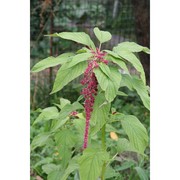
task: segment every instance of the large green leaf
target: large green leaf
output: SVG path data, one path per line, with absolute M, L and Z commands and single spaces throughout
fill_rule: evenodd
M 62 130 L 55 134 L 55 139 L 56 143 L 59 148 L 59 153 L 62 159 L 62 166 L 65 168 L 69 161 L 71 156 L 71 148 L 75 145 L 76 141 L 76 138 L 74 134 L 71 130 L 65 129 Z
M 91 121 L 90 121 L 92 126 L 91 133 L 93 135 L 99 131 L 105 123 L 107 120 L 110 109 L 110 103 L 103 104 L 105 100 L 105 98 L 104 93 L 100 93 L 96 96 L 95 101 L 93 108 L 93 111 L 91 117 Z
M 108 161 L 109 157 L 109 155 L 106 151 L 102 151 L 101 149 L 92 148 L 88 148 L 84 150 L 83 154 L 80 158 L 79 163 L 80 166 L 79 167 L 80 179 L 85 180 L 97 180 L 101 173 L 102 167 L 105 162 Z
M 69 40 L 74 41 L 81 44 L 85 45 L 94 49 L 95 49 L 95 46 L 93 42 L 90 38 L 89 35 L 83 32 L 63 32 L 61 33 L 57 33 L 49 35 L 46 36 L 49 36 L 58 37 Z
M 56 144 L 61 146 L 65 145 L 63 146 L 73 147 L 75 143 L 75 138 L 74 133 L 70 130 L 66 129 L 62 129 L 64 130 L 60 130 L 57 134 L 56 132 L 55 138 Z
M 122 69 L 126 72 L 125 73 L 129 74 L 129 71 L 125 63 L 122 59 L 123 58 L 121 58 L 117 55 L 116 54 L 116 53 L 112 52 L 112 51 L 108 51 L 109 55 L 108 53 L 108 55 L 106 55 L 106 59 L 110 61 L 111 61 L 116 64 Z M 111 52 L 113 53 L 109 53 L 110 52 Z
M 137 92 L 141 99 L 145 107 L 149 110 L 150 110 L 150 100 L 148 92 L 148 88 L 146 87 L 142 81 L 142 80 L 135 78 L 131 79 L 134 81 L 132 81 L 133 83 L 133 87 Z
M 86 52 L 88 53 L 83 53 L 75 55 L 70 62 L 69 62 L 67 67 L 65 68 L 72 68 L 70 67 L 74 66 L 79 63 L 87 60 L 92 56 L 92 53 Z
M 117 93 L 120 86 L 121 79 L 121 75 L 119 71 L 118 72 L 117 68 L 110 67 L 110 70 L 111 76 L 113 79 L 113 80 L 112 82 L 109 78 L 109 82 L 105 92 L 105 96 L 108 101 L 111 102 L 113 101 L 116 96 Z
M 37 148 L 38 147 L 44 146 L 47 142 L 49 139 L 49 137 L 52 135 L 48 132 L 44 132 L 46 133 L 42 133 L 36 136 L 33 140 L 31 144 L 31 150 L 33 150 Z
M 106 98 L 108 102 L 112 102 L 114 98 L 115 98 L 117 93 L 120 86 L 121 76 L 120 72 L 116 69 L 118 68 L 109 67 L 108 69 L 104 68 L 101 68 L 105 66 L 102 66 L 102 67 L 95 69 L 94 70 L 95 75 L 101 88 L 105 91 L 105 98 Z
M 120 119 L 122 124 L 123 129 L 124 129 L 128 136 L 131 144 L 141 153 L 143 154 L 146 147 L 147 147 L 148 143 L 148 136 L 147 132 L 145 128 L 141 123 L 135 116 L 129 115 L 125 115 L 124 117 Z
M 117 46 L 113 48 L 113 52 L 114 51 L 122 58 L 130 62 L 135 68 L 139 73 L 140 71 L 140 76 L 144 83 L 145 84 L 146 84 L 145 73 L 142 65 L 139 59 L 131 52 L 127 50 L 123 50 L 119 49 L 119 47 Z
M 109 83 L 109 79 L 107 75 L 100 69 L 99 68 L 95 68 L 94 71 L 95 75 L 100 86 L 103 91 L 106 91 L 107 87 Z
M 107 77 L 113 81 L 114 81 L 114 77 L 113 79 L 109 66 L 107 66 L 107 65 L 103 63 L 99 63 L 99 66 L 102 71 L 103 73 L 104 71 L 104 75 L 105 73 Z
M 118 48 L 122 50 L 125 49 L 123 50 L 127 50 L 133 52 L 141 52 L 142 51 L 148 54 L 150 53 L 149 49 L 146 47 L 144 47 L 134 42 L 123 42 L 119 44 L 118 43 Z
M 144 85 L 144 84 L 141 79 L 135 78 L 137 77 L 132 77 L 126 74 L 125 74 L 123 75 L 122 76 L 121 87 L 126 86 L 131 90 L 134 90 L 132 89 L 136 90 L 137 93 L 141 99 L 145 107 L 149 110 L 150 110 L 150 99 L 148 89 L 148 87 Z
M 60 90 L 66 85 L 74 79 L 81 75 L 85 70 L 87 66 L 87 62 L 82 62 L 70 68 L 67 68 L 68 64 L 69 63 L 67 63 L 63 65 L 62 66 L 58 71 L 56 77 L 51 94 L 56 92 Z
M 105 92 L 105 96 L 108 101 L 108 102 L 112 102 L 116 96 L 118 90 L 116 86 L 115 87 L 115 83 L 109 80 L 109 82 Z
M 39 116 L 37 117 L 33 124 L 33 125 L 39 122 L 46 121 L 48 120 L 57 118 L 59 115 L 58 109 L 55 107 L 49 107 L 44 109 L 43 109 Z
M 131 91 L 133 91 L 133 87 L 132 78 L 130 75 L 126 74 L 122 74 L 122 80 L 120 84 L 120 87 L 124 87 L 124 86 L 128 87 Z
M 102 31 L 98 29 L 100 28 L 96 27 L 94 28 L 94 32 L 97 38 L 100 42 L 101 43 L 103 43 L 109 41 L 112 37 L 112 35 L 107 31 Z
M 63 64 L 67 62 L 71 59 L 74 54 L 72 53 L 65 53 L 63 54 L 62 54 L 57 57 L 49 57 L 44 59 L 39 62 L 33 67 L 31 71 L 34 72 L 38 72 L 43 70 L 47 68 L 56 66 L 60 64 Z

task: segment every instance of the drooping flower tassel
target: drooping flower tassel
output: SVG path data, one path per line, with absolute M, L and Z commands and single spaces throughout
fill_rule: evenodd
M 82 89 L 82 90 L 81 94 L 84 95 L 85 100 L 84 105 L 86 117 L 86 122 L 84 136 L 84 140 L 83 149 L 87 148 L 88 142 L 89 129 L 91 114 L 93 110 L 94 100 L 95 102 L 95 97 L 97 94 L 97 80 L 93 71 L 93 68 L 99 65 L 94 61 L 92 61 L 94 60 L 90 61 L 86 70 L 85 69 L 84 77 L 81 81 L 81 84 L 86 86 Z

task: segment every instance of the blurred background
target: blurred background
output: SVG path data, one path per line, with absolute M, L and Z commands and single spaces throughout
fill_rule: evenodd
M 96 41 L 93 32 L 93 28 L 96 26 L 103 30 L 109 31 L 112 35 L 112 38 L 110 42 L 105 44 L 103 48 L 111 49 L 120 42 L 127 41 L 134 41 L 141 45 L 149 47 L 150 35 L 149 28 L 150 30 L 149 18 L 150 4 L 149 0 L 31 0 L 30 7 L 30 43 L 31 67 L 39 61 L 49 56 L 56 56 L 62 53 L 78 50 L 77 44 L 73 42 L 60 39 L 61 38 L 53 38 L 45 37 L 44 35 L 57 32 L 70 31 L 84 31 L 91 35 L 92 39 Z M 31 109 L 34 110 L 40 107 L 46 107 L 59 100 L 60 97 L 68 98 L 72 101 L 76 100 L 79 95 L 78 79 L 66 86 L 62 91 L 50 96 L 49 94 L 52 88 L 57 68 L 51 68 L 42 72 L 31 74 Z M 140 58 L 145 70 L 148 85 L 150 81 L 150 72 L 149 68 L 150 66 L 149 55 L 139 53 Z

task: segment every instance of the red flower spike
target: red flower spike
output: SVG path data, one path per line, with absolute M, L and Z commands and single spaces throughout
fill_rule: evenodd
M 93 68 L 97 67 L 98 63 L 92 60 L 90 61 L 89 62 L 88 67 L 86 69 L 84 73 L 84 77 L 81 81 L 81 84 L 86 86 L 82 89 L 81 94 L 84 95 L 85 100 L 84 105 L 86 116 L 86 123 L 84 137 L 84 142 L 83 147 L 84 149 L 87 148 L 88 142 L 89 127 L 91 115 L 92 110 L 93 112 L 93 107 L 95 98 L 94 97 L 97 93 L 97 80 L 93 71 Z
M 93 110 L 94 100 L 95 102 L 95 97 L 97 94 L 98 89 L 97 88 L 98 83 L 95 75 L 93 71 L 94 68 L 98 68 L 99 66 L 98 62 L 102 62 L 106 64 L 106 65 L 108 64 L 108 60 L 104 59 L 104 57 L 106 54 L 106 52 L 101 52 L 97 47 L 95 52 L 93 49 L 90 49 L 93 56 L 91 60 L 89 61 L 88 66 L 85 71 L 84 73 L 84 77 L 83 78 L 80 82 L 83 86 L 86 86 L 82 89 L 81 93 L 84 97 L 85 99 L 84 106 L 86 117 L 86 122 L 84 136 L 84 140 L 83 149 L 87 148 L 88 142 L 89 126 L 90 122 L 91 114 Z

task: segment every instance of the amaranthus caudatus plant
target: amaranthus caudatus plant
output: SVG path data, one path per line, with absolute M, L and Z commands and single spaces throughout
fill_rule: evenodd
M 76 53 L 72 52 L 64 53 L 56 57 L 49 57 L 39 62 L 32 68 L 32 72 L 38 72 L 50 67 L 61 65 L 57 73 L 51 94 L 59 91 L 74 79 L 81 75 L 80 83 L 82 88 L 78 100 L 72 103 L 68 99 L 60 98 L 60 104 L 55 104 L 55 106 L 43 109 L 35 121 L 33 125 L 49 123 L 50 125 L 49 131 L 38 134 L 32 141 L 31 146 L 32 151 L 41 146 L 48 146 L 48 141 L 58 151 L 59 161 L 59 165 L 55 164 L 51 167 L 51 171 L 46 172 L 49 180 L 64 180 L 73 175 L 77 177 L 81 180 L 95 180 L 99 179 L 103 180 L 109 177 L 107 173 L 111 172 L 112 179 L 117 179 L 121 176 L 113 168 L 113 162 L 122 152 L 134 152 L 140 157 L 147 157 L 144 153 L 149 141 L 147 131 L 141 122 L 135 116 L 123 114 L 110 106 L 116 96 L 129 96 L 120 90 L 125 86 L 131 91 L 135 90 L 141 99 L 144 106 L 149 110 L 149 88 L 146 86 L 145 73 L 136 53 L 140 52 L 149 53 L 149 49 L 133 42 L 124 42 L 117 44 L 112 50 L 101 50 L 102 44 L 110 40 L 112 36 L 109 32 L 100 30 L 96 26 L 94 33 L 99 42 L 98 47 L 95 46 L 89 35 L 83 32 L 64 32 L 52 34 L 47 36 L 59 37 L 63 39 L 70 40 L 83 45 L 82 49 L 78 50 Z M 129 67 L 134 67 L 137 72 L 136 76 L 130 74 Z M 111 131 L 116 132 L 114 138 L 108 138 Z M 120 124 L 121 130 L 116 129 L 114 124 Z

